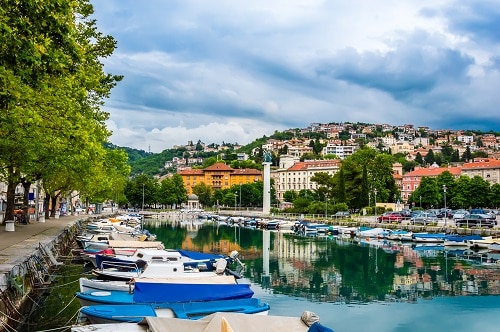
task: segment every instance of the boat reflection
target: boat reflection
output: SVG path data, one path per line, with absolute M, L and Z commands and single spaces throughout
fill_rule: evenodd
M 500 293 L 500 254 L 465 249 L 448 248 L 443 245 L 417 244 L 369 238 L 363 239 L 338 236 L 299 236 L 290 233 L 198 223 L 193 220 L 186 223 L 177 222 L 167 223 L 155 220 L 146 224 L 146 228 L 157 235 L 157 239 L 163 242 L 167 248 L 178 248 L 226 254 L 236 249 L 245 265 L 243 276 L 272 294 L 283 294 L 316 302 L 365 303 L 374 302 L 414 302 L 418 299 L 442 296 L 475 295 L 495 295 Z

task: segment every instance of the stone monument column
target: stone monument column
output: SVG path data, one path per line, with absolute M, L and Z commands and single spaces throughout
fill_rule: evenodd
M 264 151 L 263 157 L 264 161 L 263 164 L 264 168 L 263 177 L 263 214 L 266 215 L 270 213 L 271 199 L 270 177 L 271 155 L 270 151 Z

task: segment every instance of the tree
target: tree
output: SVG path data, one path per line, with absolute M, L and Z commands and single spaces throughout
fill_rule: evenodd
M 88 19 L 94 8 L 85 0 L 63 0 L 55 2 L 24 1 L 21 6 L 18 1 L 5 0 L 0 9 L 0 25 L 3 32 L 0 36 L 0 80 L 1 87 L 0 104 L 2 115 L 0 122 L 0 163 L 3 167 L 1 176 L 8 182 L 6 220 L 13 219 L 14 191 L 23 176 L 25 184 L 42 179 L 45 189 L 59 190 L 47 192 L 48 196 L 54 197 L 79 188 L 81 174 L 70 172 L 72 167 L 77 168 L 80 160 L 91 164 L 94 156 L 102 157 L 97 159 L 102 162 L 104 155 L 102 143 L 106 142 L 110 134 L 105 125 L 108 114 L 99 110 L 104 98 L 108 98 L 111 88 L 122 78 L 103 73 L 102 59 L 112 54 L 116 44 L 111 37 L 100 34 L 95 27 L 95 20 Z
M 415 162 L 419 164 L 419 165 L 423 165 L 424 161 L 422 155 L 421 156 L 420 152 L 417 152 L 416 156 L 415 157 Z
M 199 201 L 202 206 L 210 206 L 213 204 L 212 197 L 212 188 L 206 184 L 202 182 L 192 187 L 194 188 L 192 188 L 194 195 L 195 193 L 198 197 Z
M 298 198 L 298 194 L 297 192 L 292 190 L 287 190 L 289 191 L 285 191 L 285 194 L 284 192 L 283 197 L 284 201 L 289 202 L 294 202 L 295 199 Z
M 467 144 L 466 149 L 463 153 L 461 157 L 461 161 L 465 162 L 469 162 L 472 158 L 472 155 L 469 144 L 468 146 Z
M 431 165 L 435 163 L 435 158 L 434 153 L 432 149 L 429 149 L 429 150 L 426 155 L 424 159 L 425 163 L 429 165 Z

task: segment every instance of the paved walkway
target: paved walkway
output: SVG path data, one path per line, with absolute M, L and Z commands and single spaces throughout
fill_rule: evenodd
M 66 227 L 74 224 L 77 220 L 88 217 L 87 215 L 64 216 L 57 218 L 46 219 L 45 222 L 39 222 L 33 221 L 29 224 L 15 224 L 15 231 L 6 231 L 4 225 L 0 230 L 0 256 L 2 256 L 2 252 L 14 246 L 17 247 L 24 243 L 28 244 L 40 238 L 50 237 L 54 237 L 61 233 Z

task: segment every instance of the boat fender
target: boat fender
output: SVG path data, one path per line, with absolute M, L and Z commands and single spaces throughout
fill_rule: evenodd
M 301 316 L 301 319 L 309 328 L 313 323 L 318 322 L 320 321 L 319 316 L 317 316 L 314 312 L 308 311 L 304 311 Z
M 132 294 L 134 289 L 135 279 L 133 278 L 128 282 L 129 290 L 129 294 Z
M 226 269 L 227 265 L 227 263 L 226 259 L 222 258 L 221 258 L 217 260 L 215 264 L 215 268 L 216 274 L 220 275 L 224 273 Z

